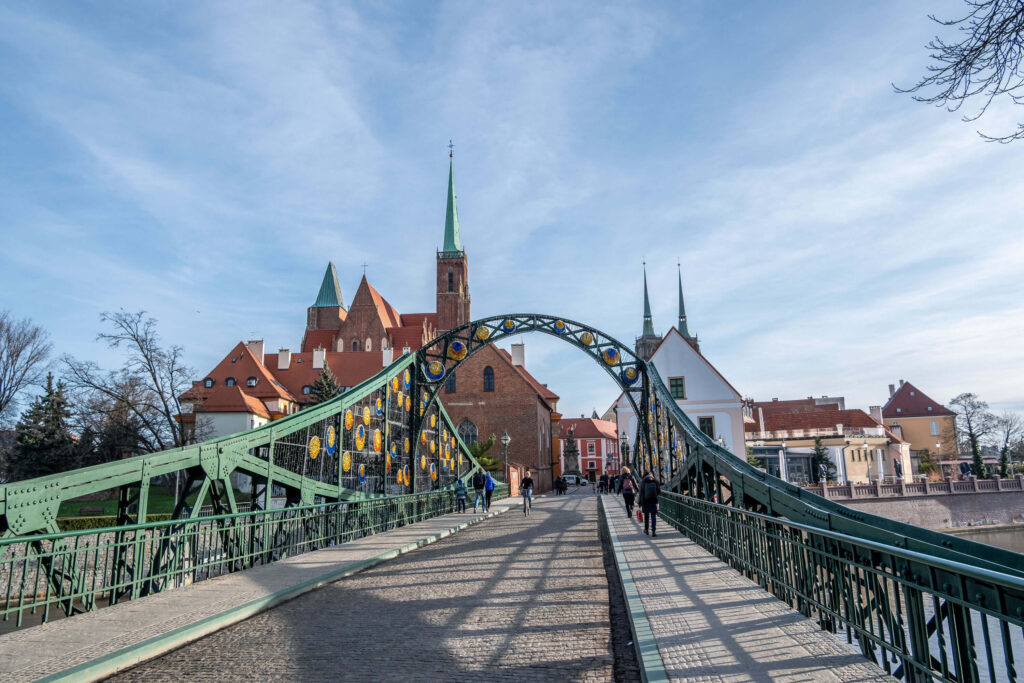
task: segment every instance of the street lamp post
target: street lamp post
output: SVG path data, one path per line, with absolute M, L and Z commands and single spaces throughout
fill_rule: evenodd
M 511 439 L 506 430 L 505 430 L 500 440 L 502 444 L 504 452 L 504 461 L 505 481 L 507 485 L 510 481 L 508 462 L 508 449 Z
M 779 451 L 779 466 L 780 478 L 784 481 L 788 482 L 789 480 L 785 457 L 786 447 L 786 441 L 784 437 L 781 441 L 781 447 Z
M 628 462 L 629 448 L 629 440 L 626 431 L 623 431 L 620 438 L 620 469 Z

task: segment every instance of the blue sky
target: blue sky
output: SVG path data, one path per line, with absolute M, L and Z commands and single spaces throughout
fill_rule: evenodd
M 165 340 L 183 345 L 199 374 L 211 367 L 238 341 L 254 333 L 273 347 L 297 347 L 327 260 L 336 262 L 346 300 L 351 300 L 366 261 L 369 280 L 403 313 L 433 309 L 434 250 L 442 243 L 449 137 L 456 142 L 456 183 L 475 317 L 512 311 L 550 312 L 586 322 L 626 341 L 640 334 L 642 259 L 647 259 L 655 326 L 661 333 L 676 321 L 676 258 L 682 262 L 690 324 L 707 356 L 741 392 L 759 399 L 844 394 L 853 407 L 885 402 L 887 385 L 905 377 L 939 401 L 973 390 L 997 409 L 1023 409 L 1024 329 L 1024 146 L 986 144 L 957 116 L 893 93 L 890 83 L 910 84 L 923 72 L 934 27 L 925 14 L 957 11 L 958 1 L 926 3 L 478 3 L 217 3 L 45 2 L 0 6 L 0 307 L 31 317 L 51 332 L 57 351 L 114 365 L 118 359 L 95 341 L 101 310 L 145 309 L 158 319 Z M 606 409 L 616 389 L 590 360 L 554 339 L 527 336 L 527 367 L 561 396 L 567 415 Z M 1024 110 L 995 107 L 979 125 L 1003 133 Z

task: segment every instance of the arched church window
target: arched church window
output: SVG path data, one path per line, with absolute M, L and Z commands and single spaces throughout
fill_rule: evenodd
M 478 439 L 478 428 L 473 422 L 466 418 L 459 423 L 457 427 L 457 431 L 461 439 L 467 444 L 475 443 Z
M 353 340 L 352 345 L 352 351 L 359 351 L 359 344 L 358 340 Z
M 454 292 L 454 277 L 452 268 L 448 268 L 448 292 Z
M 372 349 L 372 342 L 371 338 L 368 337 L 365 341 L 365 351 L 371 351 Z
M 449 374 L 445 381 L 445 388 L 444 386 L 445 393 L 456 393 L 456 376 L 453 372 L 453 374 Z
M 488 366 L 484 368 L 483 379 L 483 390 L 486 392 L 490 392 L 494 391 L 495 384 L 494 377 L 494 372 L 492 367 Z

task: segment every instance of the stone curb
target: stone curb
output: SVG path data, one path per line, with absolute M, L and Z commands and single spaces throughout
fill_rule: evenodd
M 195 622 L 57 673 L 38 679 L 39 683 L 60 681 L 75 682 L 97 681 L 148 660 L 152 659 L 288 601 L 306 593 L 379 564 L 385 561 L 440 540 L 472 525 L 511 510 L 515 506 L 507 506 L 502 509 L 489 512 L 476 519 L 460 523 L 397 548 L 386 551 L 368 559 L 349 564 L 314 578 Z
M 609 512 L 605 505 L 605 496 L 600 496 L 599 501 L 603 522 L 608 531 L 630 621 L 633 641 L 642 680 L 655 682 L 668 681 L 667 673 L 640 597 L 632 578 L 627 559 L 619 541 L 614 525 L 609 518 Z

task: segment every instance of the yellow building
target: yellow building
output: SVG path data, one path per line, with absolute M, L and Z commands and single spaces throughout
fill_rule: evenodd
M 884 424 L 910 444 L 913 473 L 918 474 L 921 453 L 937 455 L 936 460 L 955 460 L 957 456 L 955 424 L 955 413 L 927 396 L 908 381 L 900 380 L 899 387 L 889 384 L 890 398 L 881 411 Z

